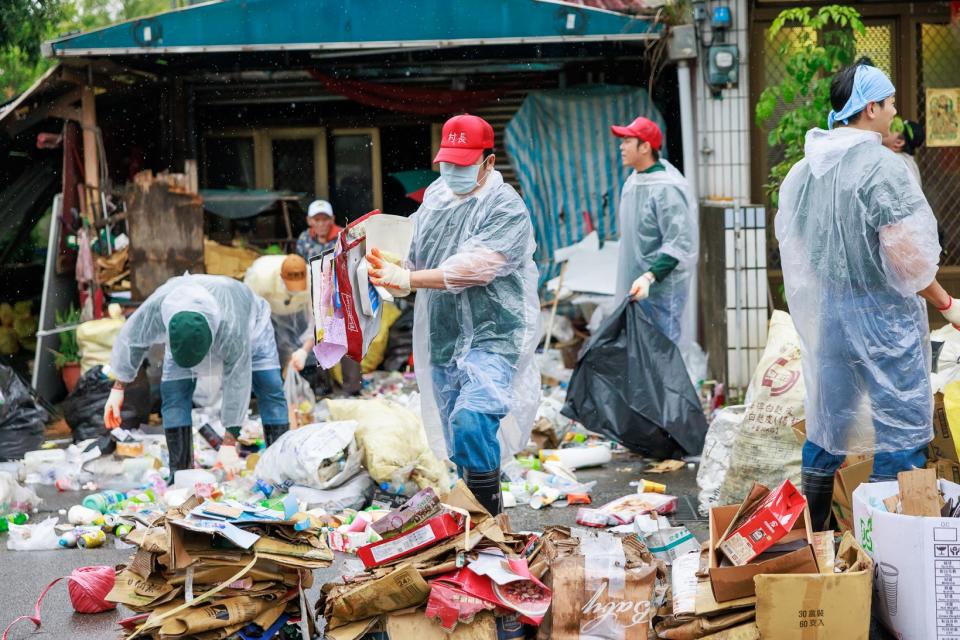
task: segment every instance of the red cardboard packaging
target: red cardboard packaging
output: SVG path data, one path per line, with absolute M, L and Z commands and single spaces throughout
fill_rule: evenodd
M 358 556 L 367 569 L 382 565 L 411 554 L 451 537 L 462 531 L 464 527 L 464 519 L 456 513 L 445 512 L 428 520 L 421 525 L 390 539 L 369 544 L 358 549 Z
M 720 551 L 736 566 L 742 566 L 748 563 L 785 536 L 792 528 L 806 507 L 806 499 L 789 480 L 785 481 L 751 508 L 745 501 L 743 513 L 738 513 L 719 545 Z
M 431 591 L 426 610 L 427 617 L 438 620 L 443 628 L 449 631 L 459 622 L 469 622 L 477 612 L 487 607 L 477 604 L 477 599 L 503 609 L 517 612 L 522 622 L 539 626 L 549 608 L 552 597 L 552 591 L 530 573 L 525 559 L 512 558 L 503 560 L 502 568 L 507 573 L 514 574 L 504 581 L 502 572 L 496 577 L 478 574 L 469 568 L 465 567 L 430 581 Z

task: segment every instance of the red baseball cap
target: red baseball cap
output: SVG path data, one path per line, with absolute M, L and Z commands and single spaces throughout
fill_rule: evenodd
M 639 139 L 644 142 L 648 142 L 654 150 L 660 150 L 662 142 L 662 133 L 657 124 L 647 118 L 640 116 L 627 126 L 611 125 L 611 130 L 614 135 L 618 137 L 634 137 Z
M 461 166 L 469 166 L 475 164 L 481 158 L 483 151 L 494 147 L 494 132 L 492 126 L 481 117 L 465 114 L 450 118 L 444 125 L 442 130 L 441 147 L 433 163 L 446 162 Z

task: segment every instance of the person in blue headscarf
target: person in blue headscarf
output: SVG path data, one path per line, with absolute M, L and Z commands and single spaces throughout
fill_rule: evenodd
M 807 439 L 802 452 L 802 481 L 815 529 L 823 528 L 830 514 L 834 474 L 849 453 L 868 453 L 874 456 L 871 481 L 896 479 L 897 472 L 926 465 L 925 447 L 932 437 L 931 358 L 925 300 L 939 308 L 947 322 L 960 325 L 960 306 L 935 279 L 940 251 L 936 220 L 921 190 L 902 162 L 880 143 L 895 116 L 894 87 L 882 71 L 868 65 L 856 65 L 840 72 L 832 79 L 828 130 L 814 128 L 806 134 L 805 157 L 790 170 L 781 187 L 775 225 L 781 253 L 787 300 L 800 337 L 806 393 L 805 408 Z

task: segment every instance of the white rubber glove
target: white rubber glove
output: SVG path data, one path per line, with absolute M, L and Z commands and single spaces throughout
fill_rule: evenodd
M 301 371 L 304 369 L 308 355 L 306 351 L 302 349 L 298 349 L 292 353 L 290 362 L 294 367 L 296 371 Z
M 650 272 L 646 272 L 636 279 L 633 283 L 631 288 L 630 295 L 636 300 L 642 300 L 648 298 L 651 285 L 655 282 L 655 276 Z
M 411 293 L 410 280 L 410 271 L 383 259 L 378 249 L 374 248 L 366 254 L 366 259 L 369 265 L 369 279 L 376 286 L 383 286 L 393 297 L 406 297 Z
M 949 303 L 946 307 L 938 309 L 946 320 L 960 330 L 960 300 L 955 298 L 951 298 Z
M 121 423 L 121 412 L 124 396 L 124 389 L 114 387 L 111 390 L 104 409 L 104 424 L 107 429 L 111 430 L 120 427 Z

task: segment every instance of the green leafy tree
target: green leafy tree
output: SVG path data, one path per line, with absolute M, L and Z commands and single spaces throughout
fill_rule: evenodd
M 786 9 L 779 14 L 768 30 L 768 37 L 772 42 L 784 29 L 789 29 L 790 37 L 782 40 L 778 53 L 785 62 L 785 76 L 779 83 L 764 89 L 755 107 L 755 116 L 758 126 L 775 119 L 767 141 L 769 146 L 783 148 L 783 160 L 770 168 L 769 180 L 765 187 L 775 207 L 780 185 L 792 166 L 803 157 L 804 140 L 807 130 L 817 127 L 826 128 L 828 114 L 831 108 L 829 94 L 832 77 L 839 70 L 853 62 L 856 54 L 856 34 L 864 34 L 864 26 L 857 11 L 850 6 L 828 5 L 815 10 L 808 7 Z M 778 104 L 784 107 L 777 117 Z
M 55 62 L 50 59 L 44 58 L 41 53 L 42 42 L 56 38 L 59 34 L 95 29 L 122 21 L 162 12 L 171 9 L 171 0 L 0 0 L 0 103 L 10 99 L 23 91 Z

